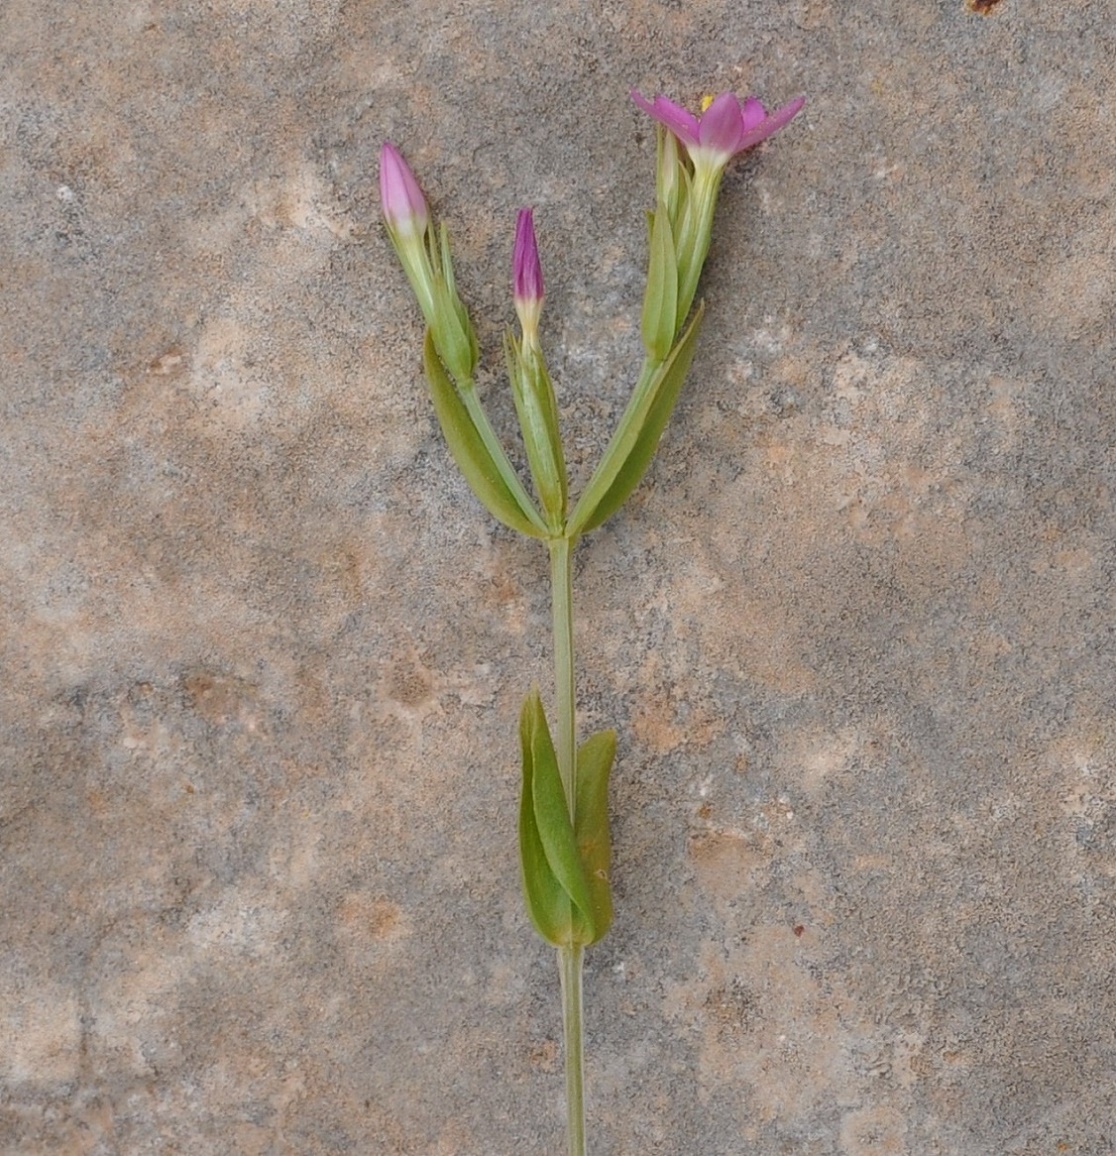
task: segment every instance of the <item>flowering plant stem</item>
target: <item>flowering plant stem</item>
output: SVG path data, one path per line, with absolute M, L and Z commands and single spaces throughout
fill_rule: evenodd
M 546 541 L 550 560 L 556 728 L 553 737 L 537 687 L 524 700 L 519 726 L 523 773 L 519 817 L 521 878 L 528 915 L 542 937 L 557 948 L 563 1014 L 568 1156 L 586 1156 L 583 1062 L 583 950 L 606 935 L 612 921 L 608 781 L 616 750 L 616 730 L 604 729 L 577 746 L 571 554 L 579 540 L 622 507 L 648 469 L 691 364 L 705 306 L 694 298 L 710 242 L 714 208 L 723 170 L 732 157 L 776 132 L 802 108 L 801 97 L 769 115 L 758 100 L 725 93 L 711 99 L 699 118 L 661 95 L 652 102 L 633 92 L 635 102 L 659 122 L 655 210 L 649 214 L 649 266 L 640 328 L 646 355 L 629 402 L 597 466 L 571 511 L 557 402 L 538 336 L 544 289 L 531 209 L 518 213 L 513 261 L 513 297 L 521 334 L 508 331 L 504 342 L 508 373 L 535 495 L 527 492 L 490 423 L 473 382 L 479 351 L 473 326 L 457 292 L 446 226 L 436 231 L 422 191 L 396 147 L 386 142 L 381 151 L 380 185 L 385 224 L 427 323 L 423 364 L 435 411 L 452 455 L 478 498 L 495 518 L 517 532 Z

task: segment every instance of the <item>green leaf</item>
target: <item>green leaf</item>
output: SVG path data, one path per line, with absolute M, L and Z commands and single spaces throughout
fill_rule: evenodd
M 597 527 L 623 505 L 647 470 L 677 399 L 692 360 L 704 308 L 700 303 L 689 325 L 666 361 L 659 366 L 640 397 L 640 384 L 603 457 L 568 521 L 566 533 L 571 540 Z
M 542 938 L 557 946 L 569 942 L 571 929 L 571 905 L 568 897 L 550 868 L 535 818 L 533 789 L 534 773 L 533 734 L 528 715 L 528 704 L 525 703 L 520 722 L 523 775 L 519 820 L 519 842 L 521 873 L 525 902 L 529 916 Z
M 517 499 L 468 411 L 465 404 L 443 366 L 436 350 L 432 333 L 428 328 L 424 348 L 424 367 L 433 402 L 446 442 L 460 470 L 477 496 L 493 516 L 511 528 L 530 536 L 545 537 L 547 533 L 545 525 L 533 505 L 525 509 L 522 501 Z
M 588 881 L 580 858 L 551 737 L 537 689 L 532 691 L 525 700 L 520 719 L 520 733 L 523 762 L 523 791 L 520 810 L 520 845 L 525 897 L 529 914 L 543 938 L 558 946 L 593 942 L 593 908 Z
M 642 338 L 649 356 L 656 361 L 664 361 L 669 353 L 677 331 L 678 269 L 671 224 L 666 206 L 661 202 L 652 219 L 648 275 L 641 321 Z
M 607 933 L 612 921 L 612 906 L 610 884 L 611 847 L 608 820 L 608 783 L 616 747 L 616 732 L 609 729 L 597 733 L 581 745 L 577 753 L 577 782 L 574 826 L 579 855 L 587 879 L 592 909 L 592 942 L 597 942 Z
M 548 725 L 539 695 L 536 689 L 528 697 L 524 710 L 527 715 L 532 748 L 533 768 L 532 794 L 535 818 L 542 843 L 551 869 L 574 905 L 588 918 L 591 912 L 587 880 L 578 854 L 573 826 Z

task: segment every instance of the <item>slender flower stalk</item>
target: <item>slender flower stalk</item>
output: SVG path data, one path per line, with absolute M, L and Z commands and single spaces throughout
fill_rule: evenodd
M 556 720 L 557 729 L 555 745 L 556 760 L 571 824 L 576 832 L 578 783 L 573 616 L 572 544 L 568 538 L 562 537 L 550 542 L 550 561 Z M 583 996 L 582 976 L 584 952 L 581 943 L 563 942 L 558 945 L 558 963 L 562 1008 L 567 1116 L 567 1156 L 586 1156 L 584 1093 Z

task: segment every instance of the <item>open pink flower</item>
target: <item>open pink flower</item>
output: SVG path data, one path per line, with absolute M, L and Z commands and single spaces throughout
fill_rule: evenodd
M 686 148 L 695 164 L 720 169 L 738 153 L 760 143 L 786 125 L 804 105 L 805 97 L 801 96 L 769 114 L 757 98 L 749 96 L 741 103 L 734 93 L 727 92 L 717 95 L 699 117 L 662 95 L 650 101 L 633 89 L 630 95 L 638 106 L 671 131 Z

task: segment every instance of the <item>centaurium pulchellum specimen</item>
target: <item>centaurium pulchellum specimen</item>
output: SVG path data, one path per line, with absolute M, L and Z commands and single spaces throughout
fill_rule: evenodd
M 661 95 L 650 101 L 633 91 L 632 100 L 659 123 L 655 207 L 649 214 L 649 266 L 641 319 L 644 361 L 628 405 L 592 476 L 571 510 L 556 398 L 538 337 L 545 287 L 531 209 L 518 213 L 513 256 L 513 296 L 520 332 L 505 334 L 506 363 L 534 491 L 533 498 L 508 459 L 477 395 L 474 379 L 479 353 L 474 329 L 456 289 L 446 226 L 436 232 L 421 188 L 394 144 L 384 143 L 380 159 L 380 191 L 385 225 L 425 318 L 424 369 L 444 437 L 460 469 L 485 507 L 506 526 L 547 543 L 551 567 L 557 729 L 552 734 L 537 688 L 528 693 L 520 717 L 522 788 L 519 819 L 521 875 L 527 910 L 538 932 L 558 949 L 562 990 L 570 1156 L 585 1156 L 582 1074 L 582 952 L 606 933 L 612 921 L 607 790 L 617 737 L 610 728 L 576 744 L 571 554 L 576 542 L 623 506 L 649 466 L 689 368 L 705 306 L 693 304 L 710 243 L 715 205 L 723 173 L 731 158 L 784 128 L 805 104 L 802 96 L 769 114 L 757 98 L 724 93 L 707 100 L 699 117 Z

